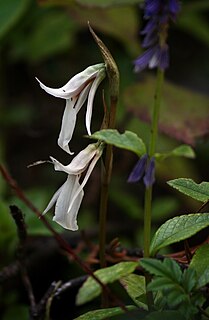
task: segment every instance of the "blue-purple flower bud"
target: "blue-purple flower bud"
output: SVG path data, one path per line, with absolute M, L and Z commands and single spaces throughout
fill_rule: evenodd
M 128 183 L 135 183 L 139 181 L 141 179 L 145 172 L 147 160 L 148 159 L 148 155 L 146 154 L 139 159 L 132 171 L 128 178 Z
M 145 175 L 143 179 L 144 183 L 146 187 L 146 188 L 150 187 L 154 184 L 155 180 L 155 159 L 156 158 L 152 157 L 149 162 L 147 166 Z

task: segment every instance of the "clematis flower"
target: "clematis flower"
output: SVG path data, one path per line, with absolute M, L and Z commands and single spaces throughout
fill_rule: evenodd
M 74 231 L 78 230 L 77 220 L 77 216 L 84 194 L 83 189 L 87 182 L 89 178 L 91 173 L 102 154 L 103 148 L 103 144 L 99 143 L 95 143 L 89 145 L 83 150 L 75 157 L 73 159 L 70 164 L 66 166 L 62 164 L 58 161 L 52 157 L 50 157 L 54 165 L 54 169 L 57 171 L 62 171 L 67 173 L 67 180 L 58 190 L 53 196 L 48 205 L 44 211 L 43 214 L 47 213 L 53 206 L 55 203 L 55 214 L 53 220 L 65 228 Z M 86 173 L 81 183 L 80 182 L 81 175 L 86 171 Z
M 74 154 L 70 150 L 68 145 L 71 140 L 75 127 L 77 114 L 87 99 L 86 124 L 86 128 L 89 135 L 91 135 L 91 130 L 90 130 L 92 114 L 94 96 L 98 87 L 101 82 L 105 77 L 105 65 L 106 64 L 102 63 L 91 66 L 87 68 L 83 71 L 79 73 L 69 80 L 63 87 L 56 89 L 51 88 L 44 85 L 40 80 L 36 78 L 40 85 L 43 90 L 52 95 L 56 97 L 61 98 L 66 100 L 66 105 L 63 116 L 62 121 L 61 129 L 58 140 L 58 145 L 65 151 L 70 154 Z

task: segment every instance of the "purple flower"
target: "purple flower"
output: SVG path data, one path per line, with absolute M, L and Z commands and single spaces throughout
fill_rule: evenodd
M 160 9 L 161 3 L 163 1 L 159 0 L 146 0 L 145 3 L 145 17 L 149 17 L 158 13 Z
M 149 161 L 147 153 L 140 158 L 133 169 L 128 178 L 128 183 L 135 183 L 141 180 L 141 179 L 144 175 L 143 181 L 146 187 L 147 188 L 153 185 L 155 181 L 155 159 L 153 156 Z
M 137 72 L 139 72 L 148 67 L 151 69 L 156 67 L 158 66 L 162 69 L 160 70 L 164 70 L 168 67 L 169 63 L 169 49 L 167 44 L 165 44 L 163 48 L 158 45 L 147 50 L 140 56 L 135 60 L 135 66 L 134 70 Z
M 145 9 L 144 18 L 148 20 L 148 21 L 145 27 L 141 32 L 144 37 L 142 44 L 143 48 L 148 49 L 134 61 L 135 68 L 133 69 L 137 72 L 141 71 L 147 67 L 151 69 L 157 67 L 163 70 L 167 69 L 169 65 L 169 49 L 167 43 L 167 33 L 170 19 L 171 20 L 175 21 L 177 15 L 180 10 L 180 4 L 178 0 L 145 0 Z
M 180 8 L 180 4 L 179 1 L 173 0 L 169 0 L 169 5 L 168 3 L 169 9 L 170 14 L 176 16 L 180 10 L 181 6 Z
M 145 174 L 143 180 L 146 187 L 147 188 L 153 185 L 155 181 L 155 159 L 156 158 L 152 157 L 147 166 Z
M 132 171 L 130 175 L 129 174 L 128 182 L 131 183 L 135 183 L 139 181 L 142 177 L 144 174 L 146 167 L 146 165 L 148 157 L 146 154 L 139 159 Z

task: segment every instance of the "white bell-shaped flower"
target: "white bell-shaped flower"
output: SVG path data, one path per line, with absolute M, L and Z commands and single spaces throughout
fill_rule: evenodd
M 53 220 L 55 221 L 63 227 L 70 230 L 74 231 L 78 230 L 77 220 L 77 216 L 84 194 L 83 189 L 87 182 L 99 158 L 101 157 L 103 149 L 103 144 L 99 143 L 95 143 L 89 145 L 83 150 L 73 159 L 69 165 L 65 166 L 58 161 L 52 157 L 50 157 L 54 165 L 55 171 L 61 171 L 66 172 L 68 176 L 66 181 L 58 190 L 54 195 L 46 208 L 43 213 L 44 214 L 50 210 L 55 203 L 55 214 Z M 81 175 L 85 171 L 87 171 L 81 183 L 79 182 Z
M 92 113 L 94 97 L 97 89 L 102 80 L 105 78 L 105 64 L 101 63 L 89 67 L 84 70 L 76 75 L 67 82 L 67 84 L 60 88 L 56 89 L 45 86 L 40 80 L 36 78 L 40 85 L 43 90 L 52 95 L 56 97 L 61 98 L 66 100 L 66 105 L 62 120 L 61 130 L 59 136 L 58 140 L 58 144 L 62 149 L 70 154 L 74 154 L 70 150 L 68 145 L 71 140 L 75 127 L 77 114 L 87 99 L 86 124 L 86 128 L 89 135 L 91 135 L 91 129 L 90 131 L 91 123 Z

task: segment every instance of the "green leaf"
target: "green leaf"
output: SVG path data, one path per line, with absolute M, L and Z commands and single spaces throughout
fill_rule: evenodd
M 76 0 L 77 3 L 82 5 L 86 7 L 94 7 L 103 8 L 115 6 L 126 5 L 132 5 L 142 3 L 145 1 L 143 0 Z
M 209 213 L 193 213 L 191 214 L 178 216 L 168 220 L 162 225 L 160 227 L 156 232 L 152 240 L 150 249 L 151 255 L 153 255 L 162 248 L 169 245 L 180 241 L 188 238 L 195 234 L 201 230 L 209 226 Z
M 121 262 L 117 264 L 116 265 L 98 270 L 94 273 L 104 284 L 111 283 L 117 280 L 118 280 L 128 274 L 132 273 L 136 268 L 139 264 L 138 262 Z M 76 300 L 76 304 L 79 305 L 83 304 L 89 301 L 90 301 L 96 297 L 101 293 L 101 286 L 91 277 L 89 277 L 82 286 L 79 290 Z
M 196 139 L 209 133 L 208 121 L 209 111 L 208 104 L 209 106 L 209 99 L 208 97 L 165 81 L 163 88 L 163 93 L 161 107 L 161 113 L 159 121 L 159 130 L 169 136 L 190 145 L 195 145 Z M 134 117 L 138 117 L 140 120 L 148 122 L 151 118 L 152 108 L 156 83 L 155 77 L 147 77 L 142 81 L 127 88 L 124 94 L 124 103 L 127 110 L 133 113 Z
M 184 270 L 182 278 L 182 282 L 183 286 L 184 287 L 186 292 L 189 293 L 196 287 L 197 282 L 197 278 L 195 270 L 194 270 L 190 268 L 189 268 L 185 270 Z
M 25 12 L 30 2 L 29 0 L 10 0 L 6 1 L 4 0 L 0 0 L 0 39 L 9 31 L 13 28 L 18 21 Z
M 103 141 L 108 144 L 111 144 L 119 148 L 125 149 L 131 151 L 135 153 L 140 157 L 142 155 L 146 153 L 146 149 L 145 145 L 141 139 L 134 133 L 130 131 L 125 131 L 125 133 L 120 134 L 117 130 L 113 129 L 106 129 L 99 131 L 98 131 L 91 135 L 90 138 L 99 140 Z
M 199 287 L 206 285 L 208 282 L 209 284 L 209 244 L 205 244 L 196 250 L 196 251 L 191 261 L 189 268 L 191 268 L 195 270 L 197 274 L 197 276 L 199 280 Z
M 187 195 L 194 199 L 199 201 L 204 202 L 208 201 L 209 197 L 209 182 L 203 182 L 199 184 L 195 183 L 192 179 L 184 178 L 181 178 L 177 179 L 171 180 L 167 182 L 170 186 Z
M 200 288 L 204 286 L 209 283 L 209 265 L 203 272 L 199 278 L 198 279 L 198 287 Z
M 170 259 L 167 258 L 162 261 L 156 259 L 150 258 L 142 258 L 144 259 L 140 259 L 140 265 L 147 271 L 152 274 L 156 276 L 165 277 L 172 280 L 176 282 L 180 282 L 182 274 L 179 266 L 174 260 Z
M 153 281 L 149 283 L 148 288 L 149 290 L 154 291 L 164 290 L 166 288 L 167 291 L 169 289 L 173 291 L 175 289 L 175 285 L 173 281 L 173 280 L 167 278 L 161 277 L 159 277 L 153 280 Z
M 175 290 L 170 290 L 168 294 L 167 295 L 167 300 L 169 305 L 174 307 L 177 306 L 183 302 L 188 300 L 188 296 L 187 294 L 183 294 L 181 290 L 181 288 L 175 288 Z
M 119 307 L 116 307 L 114 308 L 101 309 L 88 312 L 87 313 L 76 318 L 73 320 L 100 320 L 110 318 L 114 316 L 120 315 L 126 312 Z M 136 307 L 134 306 L 126 306 L 126 309 L 129 311 L 136 310 Z
M 147 310 L 146 297 L 145 278 L 146 277 L 134 274 L 130 274 L 120 279 L 120 282 L 123 286 L 127 292 L 130 297 L 132 298 L 136 305 L 143 308 Z
M 181 145 L 169 152 L 165 153 L 157 153 L 155 154 L 155 158 L 159 160 L 164 160 L 169 157 L 174 156 L 190 158 L 195 158 L 195 154 L 193 149 L 188 145 L 184 145 L 186 144 L 182 145 Z

